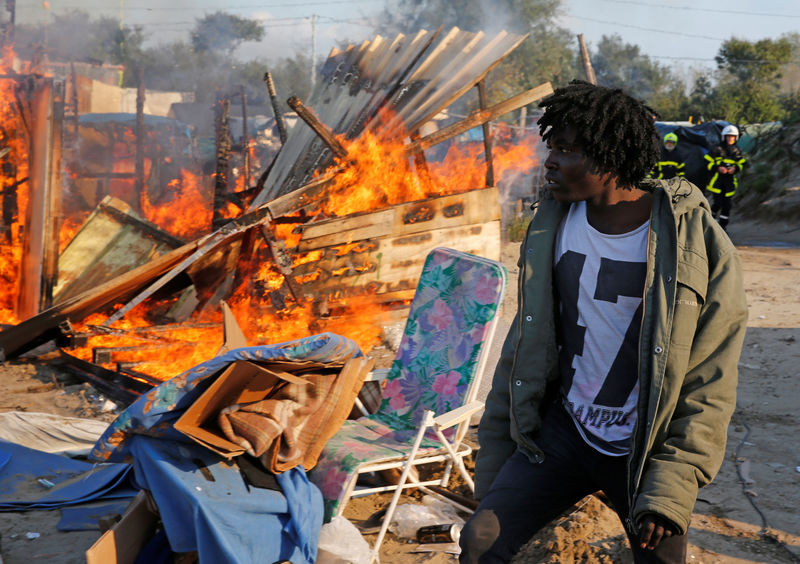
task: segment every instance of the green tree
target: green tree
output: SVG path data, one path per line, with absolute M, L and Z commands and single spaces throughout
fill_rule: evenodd
M 666 102 L 668 96 L 675 96 L 683 85 L 674 75 L 669 68 L 651 60 L 647 55 L 642 54 L 639 46 L 624 43 L 621 37 L 617 34 L 610 36 L 603 35 L 592 55 L 592 62 L 597 78 L 598 84 L 614 88 L 622 88 L 633 96 L 645 100 L 653 106 L 655 98 Z
M 20 56 L 32 59 L 35 52 L 44 51 L 50 60 L 66 62 L 73 61 L 88 61 L 116 65 L 135 66 L 142 55 L 145 36 L 142 26 L 121 26 L 118 20 L 108 17 L 92 18 L 88 12 L 81 10 L 70 10 L 63 13 L 54 14 L 51 21 L 46 24 L 21 24 L 15 29 L 16 47 Z
M 792 46 L 788 38 L 772 39 L 765 39 L 754 42 L 738 39 L 734 37 L 723 43 L 718 54 L 715 58 L 719 69 L 727 72 L 740 82 L 757 82 L 773 84 L 780 78 L 783 65 L 788 63 L 792 55 Z
M 230 56 L 241 43 L 248 41 L 260 41 L 264 35 L 264 28 L 256 21 L 223 12 L 217 11 L 196 20 L 195 26 L 191 33 L 191 43 L 195 51 L 199 53 L 210 52 L 215 52 Z
M 714 106 L 717 116 L 736 123 L 750 123 L 780 120 L 787 116 L 786 109 L 782 106 L 779 88 L 783 69 L 792 58 L 792 45 L 787 37 L 776 39 L 765 39 L 753 42 L 732 38 L 724 42 L 715 58 L 718 66 L 723 75 L 717 87 Z

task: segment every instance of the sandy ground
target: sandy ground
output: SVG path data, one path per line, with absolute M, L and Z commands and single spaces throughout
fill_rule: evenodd
M 740 380 L 737 409 L 729 431 L 725 460 L 716 481 L 700 492 L 690 531 L 689 562 L 800 563 L 800 441 L 800 421 L 795 414 L 800 397 L 800 348 L 797 343 L 800 338 L 800 228 L 790 224 L 741 222 L 731 225 L 730 234 L 743 259 L 750 317 L 744 349 L 740 361 Z M 519 556 L 516 562 L 630 562 L 622 528 L 614 513 L 592 496 L 535 536 Z M 103 411 L 104 402 L 90 387 L 76 382 L 48 355 L 0 364 L 0 411 L 26 410 L 111 420 L 115 413 Z M 84 551 L 99 537 L 99 532 L 56 532 L 59 510 L 0 514 L 0 553 L 3 564 L 43 561 L 55 563 L 85 562 Z M 382 562 L 454 562 L 456 557 L 443 553 L 412 554 L 415 544 L 389 535 L 381 550 Z M 344 514 L 353 520 L 366 518 L 389 501 L 387 495 L 355 499 Z M 516 244 L 508 244 L 504 255 L 512 280 L 500 332 L 506 328 L 514 309 Z M 27 540 L 26 532 L 39 532 L 39 538 Z M 453 484 L 453 488 L 463 492 L 464 484 Z M 413 498 L 405 498 L 403 502 L 418 502 Z

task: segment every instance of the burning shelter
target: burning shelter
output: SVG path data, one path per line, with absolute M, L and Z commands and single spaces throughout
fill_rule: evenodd
M 497 181 L 507 170 L 530 170 L 536 157 L 525 142 L 493 147 L 487 122 L 546 96 L 551 90 L 548 83 L 489 107 L 484 104 L 467 117 L 431 132 L 431 119 L 472 89 L 482 92 L 485 76 L 525 38 L 504 32 L 491 36 L 454 29 L 448 32 L 422 31 L 414 36 L 380 37 L 331 52 L 307 104 L 294 97 L 288 101 L 302 121 L 281 135 L 286 139 L 273 161 L 261 171 L 247 159 L 248 139 L 233 144 L 227 123 L 231 101 L 223 98 L 217 105 L 217 162 L 214 174 L 204 179 L 174 163 L 158 163 L 158 149 L 144 148 L 158 129 L 141 116 L 127 124 L 129 166 L 125 171 L 101 171 L 107 181 L 126 186 L 140 199 L 124 206 L 103 200 L 83 228 L 85 241 L 94 240 L 95 249 L 83 243 L 82 260 L 67 245 L 46 285 L 62 290 L 67 278 L 84 278 L 72 291 L 21 316 L 21 322 L 0 333 L 1 349 L 8 359 L 52 338 L 81 347 L 65 349 L 67 355 L 86 361 L 105 359 L 102 368 L 163 379 L 211 356 L 222 344 L 220 301 L 227 302 L 250 342 L 271 342 L 346 325 L 366 347 L 375 343 L 386 320 L 410 300 L 424 255 L 435 246 L 447 246 L 494 258 L 499 257 L 500 215 Z M 159 227 L 156 212 L 200 226 L 210 214 L 215 230 L 191 238 Z M 485 141 L 465 148 L 454 143 L 439 160 L 427 160 L 425 151 L 483 124 Z M 185 205 L 184 186 L 162 186 L 170 175 L 177 184 L 198 184 L 193 194 L 213 192 L 213 203 L 203 210 Z M 130 233 L 109 247 L 90 236 L 93 221 Z M 73 183 L 79 193 L 91 192 L 96 201 L 103 193 L 94 179 L 91 190 L 83 187 L 89 179 Z M 139 245 L 134 265 L 127 250 L 135 239 Z M 99 255 L 121 263 L 115 268 L 96 261 Z M 153 359 L 161 355 L 173 361 L 158 368 Z M 177 169 L 167 174 L 153 175 L 172 164 Z M 162 199 L 150 196 L 161 182 Z M 80 232 L 69 245 L 80 248 Z M 231 154 L 241 154 L 234 167 Z M 196 343 L 208 343 L 202 353 Z
M 182 487 L 212 523 L 231 521 L 230 507 L 201 493 L 229 485 L 211 483 L 231 479 L 262 509 L 270 495 L 261 490 L 251 496 L 251 479 L 243 467 L 211 459 L 210 450 L 194 444 L 175 454 L 169 445 L 129 436 L 146 427 L 161 439 L 178 431 L 177 418 L 190 398 L 197 409 L 210 380 L 213 386 L 267 372 L 274 389 L 293 382 L 303 391 L 305 383 L 291 371 L 344 378 L 346 390 L 319 402 L 324 425 L 310 433 L 311 450 L 318 451 L 349 412 L 372 363 L 359 355 L 378 342 L 384 325 L 405 315 L 427 257 L 437 246 L 498 259 L 501 241 L 499 179 L 509 171 L 526 172 L 536 166 L 532 143 L 493 140 L 488 122 L 552 93 L 547 83 L 488 107 L 484 79 L 525 37 L 504 32 L 488 35 L 454 28 L 373 40 L 331 51 L 309 100 L 288 99 L 299 120 L 290 130 L 273 104 L 281 146 L 271 163 L 260 163 L 246 130 L 236 139 L 230 127 L 231 98 L 221 97 L 214 108 L 216 141 L 213 175 L 184 167 L 165 147 L 187 148 L 180 123 L 144 117 L 144 84 L 140 81 L 136 117 L 78 118 L 84 143 L 70 149 L 68 167 L 62 167 L 63 111 L 66 103 L 57 80 L 11 71 L 0 82 L 7 105 L 3 134 L 3 216 L 8 236 L 0 252 L 12 260 L 5 278 L 7 326 L 0 333 L 0 352 L 7 360 L 53 340 L 60 346 L 61 357 L 77 375 L 131 410 L 107 429 L 92 455 L 99 461 L 125 453 L 133 457 L 139 484 L 155 493 L 164 524 L 186 521 L 171 511 L 170 488 Z M 211 526 L 206 536 L 187 526 L 169 532 L 170 544 L 212 554 L 226 543 L 224 526 Z M 471 90 L 478 92 L 479 108 L 444 127 L 430 127 L 434 118 Z M 74 200 L 95 205 L 75 228 L 62 230 Z M 294 531 L 299 550 L 312 559 L 317 541 Z M 455 137 L 482 126 L 482 143 L 450 143 Z M 491 323 L 475 318 L 469 336 L 482 342 Z M 112 166 L 98 166 L 89 155 L 110 151 Z M 285 493 L 290 490 L 294 465 L 278 479 Z M 497 274 L 493 300 L 501 301 L 505 277 Z M 292 520 L 304 505 L 297 499 L 288 499 Z M 248 124 L 246 98 L 239 92 L 244 124 Z M 228 399 L 245 402 L 246 385 Z M 265 368 L 255 361 L 277 357 L 278 362 Z M 146 512 L 140 499 L 129 511 Z M 17 202 L 6 205 L 5 195 L 13 193 Z M 189 488 L 185 472 L 198 480 Z M 163 469 L 168 458 L 177 471 Z M 119 481 L 129 469 L 117 468 Z

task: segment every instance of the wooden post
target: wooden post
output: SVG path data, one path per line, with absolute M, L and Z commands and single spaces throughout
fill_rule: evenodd
M 266 85 L 275 118 L 280 140 L 282 145 L 285 144 L 287 137 L 287 132 L 284 117 L 279 106 L 275 86 L 270 72 L 266 72 L 263 79 Z
M 486 178 L 485 182 L 487 187 L 495 186 L 492 153 L 492 146 L 491 127 L 489 121 L 482 123 L 486 168 Z M 487 101 L 485 87 L 485 80 L 480 80 L 477 85 L 479 96 L 479 103 L 481 111 L 487 110 Z
M 417 151 L 426 149 L 462 133 L 476 126 L 541 99 L 553 93 L 552 85 L 547 82 L 484 110 L 476 110 L 465 118 L 428 135 L 418 140 L 407 144 L 405 148 L 408 154 L 412 154 Z
M 142 194 L 145 189 L 144 168 L 144 139 L 145 135 L 144 114 L 145 91 L 144 80 L 144 67 L 139 67 L 137 71 L 136 121 L 136 139 L 135 162 L 135 183 L 134 190 L 136 197 L 141 198 Z
M 579 44 L 581 56 L 583 63 L 586 76 L 589 83 L 596 85 L 597 83 L 596 77 L 589 56 L 585 43 L 583 34 L 578 34 L 577 36 Z
M 229 122 L 230 100 L 226 97 L 221 96 L 217 100 L 215 107 L 216 145 L 216 168 L 214 190 L 214 206 L 212 226 L 215 230 L 227 221 L 222 215 L 227 203 L 227 197 L 229 173 L 229 159 L 231 147 L 230 128 Z
M 61 82 L 56 82 L 53 87 L 52 110 L 52 121 L 49 152 L 49 168 L 47 194 L 47 205 L 44 230 L 42 293 L 39 310 L 42 311 L 53 306 L 53 292 L 58 280 L 59 238 L 62 210 L 61 206 L 62 180 L 62 162 L 61 164 L 64 112 L 65 83 Z
M 297 113 L 299 117 L 309 125 L 336 157 L 343 158 L 347 156 L 347 151 L 336 138 L 332 130 L 326 125 L 322 123 L 312 111 L 305 106 L 296 96 L 292 96 L 287 101 L 288 105 Z
M 247 117 L 247 98 L 244 85 L 240 85 L 240 93 L 242 109 L 243 127 L 242 138 L 241 142 L 243 159 L 244 176 L 245 180 L 244 185 L 245 190 L 250 187 L 250 178 L 251 174 L 250 167 L 250 162 L 249 139 Z
M 53 123 L 53 84 L 51 79 L 38 79 L 33 84 L 31 111 L 31 124 L 29 158 L 29 179 L 28 201 L 22 245 L 17 313 L 22 320 L 39 314 L 42 295 L 43 266 L 47 236 L 47 217 L 50 197 L 48 191 L 50 184 L 52 163 L 50 157 Z
M 74 64 L 74 61 L 70 61 L 70 69 L 71 99 L 70 105 L 71 105 L 73 113 L 71 117 L 72 130 L 70 136 L 72 143 L 77 143 L 79 128 L 79 101 L 78 86 Z

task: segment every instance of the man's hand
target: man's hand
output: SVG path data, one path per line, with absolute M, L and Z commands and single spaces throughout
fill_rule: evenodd
M 675 528 L 671 521 L 656 514 L 650 513 L 644 515 L 639 522 L 639 542 L 641 548 L 651 550 L 655 549 L 659 544 L 663 538 L 669 537 L 675 534 Z

